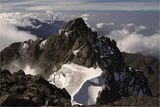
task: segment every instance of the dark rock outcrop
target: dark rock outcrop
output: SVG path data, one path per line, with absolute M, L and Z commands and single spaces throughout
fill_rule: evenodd
M 8 48 L 6 48 L 0 52 L 0 65 L 3 66 L 10 63 L 11 62 L 19 58 L 20 54 L 19 53 L 19 48 L 21 44 L 20 41 L 19 43 L 15 43 L 11 44 Z
M 71 105 L 70 101 L 71 99 L 70 95 L 68 93 L 65 89 L 58 89 L 56 86 L 49 84 L 49 82 L 44 79 L 43 78 L 41 75 L 37 75 L 33 76 L 31 75 L 25 75 L 25 73 L 21 70 L 12 74 L 9 71 L 5 70 L 0 70 L 0 77 L 1 75 L 0 82 L 0 105 L 3 106 L 67 106 Z
M 159 98 L 157 97 L 153 97 L 147 96 L 143 97 L 137 96 L 131 96 L 129 97 L 124 97 L 114 102 L 107 105 L 108 106 L 143 106 L 141 105 L 146 106 L 155 106 L 155 107 L 159 106 Z
M 107 87 L 102 91 L 97 99 L 97 104 L 106 104 L 109 102 L 114 102 L 114 101 L 119 99 L 122 97 L 128 97 L 132 95 L 145 96 L 152 96 L 152 94 L 149 88 L 148 87 L 148 82 L 146 78 L 144 77 L 143 72 L 137 71 L 133 69 L 127 67 L 125 63 L 122 55 L 118 48 L 117 49 L 115 41 L 112 40 L 112 42 L 109 38 L 105 37 L 99 37 L 96 46 L 97 57 L 99 65 L 105 73 L 105 76 L 107 84 L 110 87 Z
M 152 56 L 143 56 L 139 54 L 123 53 L 125 64 L 126 62 L 126 65 L 131 67 L 135 69 L 141 70 L 144 74 L 144 75 L 148 80 L 148 85 L 151 90 L 153 96 L 158 96 L 160 95 L 159 88 L 160 84 L 159 86 L 159 77 L 160 73 L 159 75 L 160 71 L 159 73 L 160 61 L 158 59 Z

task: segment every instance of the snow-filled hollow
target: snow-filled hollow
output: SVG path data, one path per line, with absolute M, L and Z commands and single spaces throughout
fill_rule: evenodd
M 75 64 L 71 63 L 72 64 L 65 64 L 61 66 L 61 69 L 56 72 L 55 72 L 49 77 L 48 81 L 53 84 L 57 86 L 59 88 L 65 88 L 71 96 L 71 101 L 72 105 L 76 104 L 85 105 L 92 105 L 96 103 L 96 100 L 98 96 L 98 93 L 102 91 L 104 89 L 105 85 L 105 80 L 103 77 L 103 73 L 101 69 L 102 68 L 97 67 L 96 69 L 92 67 L 90 68 L 89 68 Z

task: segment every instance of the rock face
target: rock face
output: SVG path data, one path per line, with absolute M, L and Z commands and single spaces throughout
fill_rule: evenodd
M 22 66 L 20 62 L 20 64 L 23 68 L 23 65 L 28 64 L 32 68 L 40 68 L 36 71 L 47 79 L 52 74 L 60 69 L 63 64 L 69 63 L 73 63 L 90 68 L 88 67 L 100 67 L 104 73 L 103 75 L 105 79 L 105 87 L 101 93 L 100 91 L 97 99 L 96 104 L 107 104 L 115 101 L 123 97 L 128 97 L 133 95 L 142 96 L 140 97 L 147 96 L 153 96 L 148 86 L 148 82 L 143 73 L 138 70 L 135 70 L 131 68 L 128 68 L 124 61 L 122 54 L 116 46 L 116 42 L 106 37 L 97 37 L 97 33 L 92 31 L 87 26 L 84 21 L 80 17 L 75 19 L 70 21 L 60 30 L 58 35 L 49 37 L 46 39 L 38 39 L 35 41 L 26 41 L 22 43 L 14 44 L 4 49 L 0 54 L 0 65 L 3 69 L 7 65 L 9 65 L 12 61 L 17 60 L 21 62 L 24 62 Z M 7 57 L 9 50 L 14 50 L 12 54 Z M 34 100 L 38 101 L 35 97 Z
M 123 97 L 127 97 L 133 95 L 137 95 L 142 97 L 145 96 L 150 96 L 152 95 L 150 90 L 148 87 L 148 82 L 146 78 L 144 77 L 143 73 L 137 70 L 137 71 L 133 69 L 127 67 L 125 63 L 121 53 L 117 47 L 116 48 L 116 43 L 105 37 L 102 37 L 98 39 L 97 44 L 97 56 L 100 55 L 98 58 L 99 65 L 105 73 L 107 85 L 110 87 L 105 88 L 97 99 L 97 104 L 107 104 L 107 102 L 112 102 Z
M 27 41 L 23 43 L 19 43 L 19 45 L 15 49 L 11 47 L 16 45 L 12 44 L 9 48 L 7 48 L 0 53 L 1 58 L 0 59 L 1 64 L 0 66 L 5 66 L 11 62 L 12 61 L 17 60 L 17 59 L 22 61 L 31 66 L 31 68 L 37 66 L 42 69 L 41 70 L 41 74 L 46 76 L 46 79 L 52 72 L 53 68 L 58 68 L 63 64 L 68 63 L 66 62 L 71 62 L 88 67 L 95 66 L 96 64 L 95 57 L 96 57 L 94 52 L 93 52 L 97 36 L 97 32 L 92 32 L 81 18 L 77 18 L 69 22 L 61 29 L 58 35 L 49 37 L 48 39 L 38 39 L 32 43 L 32 41 Z M 12 50 L 16 50 L 17 54 L 13 53 L 11 56 L 11 58 L 6 56 L 12 48 Z M 79 53 L 75 55 L 74 52 L 75 51 L 79 49 L 83 50 Z
M 124 97 L 119 100 L 112 103 L 108 104 L 108 106 L 143 106 L 141 105 L 146 106 L 159 106 L 159 98 L 157 97 L 151 97 L 147 96 L 143 97 L 135 96 L 132 96 L 128 97 Z
M 67 91 L 64 89 L 59 89 L 55 86 L 48 83 L 48 81 L 44 80 L 42 76 L 38 75 L 34 76 L 30 75 L 25 75 L 25 73 L 21 70 L 12 74 L 9 71 L 5 70 L 0 70 L 0 92 L 0 105 L 3 106 L 54 106 L 58 105 L 61 106 L 67 106 L 71 105 L 70 100 L 71 98 Z
M 152 94 L 154 97 L 158 97 L 160 95 L 159 90 L 159 75 L 160 71 L 159 73 L 160 61 L 158 59 L 152 56 L 143 56 L 139 54 L 131 54 L 123 53 L 124 59 L 124 60 L 128 66 L 132 67 L 132 68 L 141 70 L 144 74 L 144 75 L 148 80 L 148 85 L 152 92 Z

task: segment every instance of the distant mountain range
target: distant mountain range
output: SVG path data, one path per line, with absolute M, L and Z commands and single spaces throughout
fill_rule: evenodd
M 49 36 L 56 35 L 61 27 L 65 25 L 66 23 L 67 22 L 55 20 L 54 22 L 49 21 L 43 22 L 40 21 L 36 19 L 29 19 L 31 24 L 35 26 L 36 27 L 30 26 L 17 26 L 17 29 L 21 31 L 25 31 L 37 36 L 37 37 L 42 38 L 47 38 Z
M 18 27 L 20 30 L 31 31 L 33 34 L 40 35 L 45 38 L 39 38 L 35 41 L 31 40 L 11 44 L 11 45 L 0 52 L 0 62 L 1 72 L 5 73 L 3 69 L 8 69 L 12 72 L 15 72 L 22 68 L 26 74 L 31 74 L 33 75 L 40 74 L 52 84 L 59 88 L 65 88 L 71 97 L 71 100 L 68 96 L 68 99 L 72 105 L 76 104 L 85 105 L 118 105 L 155 106 L 159 106 L 159 76 L 159 61 L 154 57 L 146 57 L 141 55 L 122 53 L 120 51 L 117 47 L 115 41 L 107 37 L 98 37 L 96 32 L 92 31 L 85 23 L 82 18 L 77 18 L 70 21 L 59 30 L 59 33 L 54 36 L 46 37 L 44 33 L 46 33 L 48 29 L 53 29 L 53 32 L 48 32 L 49 35 L 54 32 L 54 27 L 59 28 L 59 22 L 61 26 L 65 23 L 61 21 L 50 25 L 46 25 L 38 21 L 34 19 L 34 23 L 38 25 L 40 23 L 45 25 L 42 32 L 36 32 L 43 28 L 39 27 L 38 30 L 29 27 L 23 28 Z M 42 106 L 45 104 L 33 101 L 35 100 L 29 98 L 31 100 L 35 103 Z M 53 103 L 47 103 L 46 106 L 50 105 L 54 106 Z M 1 98 L 3 99 L 5 94 L 1 94 Z M 6 93 L 6 90 L 0 90 L 4 93 Z M 23 89 L 25 93 L 28 89 Z M 23 95 L 23 93 L 17 93 L 17 94 Z M 6 86 L 10 84 L 6 84 Z

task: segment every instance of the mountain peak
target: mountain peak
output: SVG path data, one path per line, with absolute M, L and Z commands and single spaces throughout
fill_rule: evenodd
M 82 18 L 78 18 L 74 19 L 68 22 L 63 28 L 63 29 L 68 30 L 72 30 L 77 29 L 82 31 L 83 30 L 88 30 L 88 28 L 85 22 Z
M 59 30 L 59 35 L 66 36 L 68 38 L 70 39 L 68 40 L 74 41 L 78 39 L 78 38 L 82 40 L 82 41 L 86 41 L 91 44 L 93 44 L 96 40 L 97 36 L 97 32 L 92 32 L 91 29 L 90 29 L 82 18 L 76 18 L 70 21 L 64 26 L 63 25 L 62 29 Z

